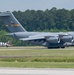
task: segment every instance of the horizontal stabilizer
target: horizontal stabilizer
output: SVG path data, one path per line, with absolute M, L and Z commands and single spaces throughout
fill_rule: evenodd
M 8 12 L 4 13 L 6 12 L 0 12 L 0 16 L 10 16 L 10 13 Z

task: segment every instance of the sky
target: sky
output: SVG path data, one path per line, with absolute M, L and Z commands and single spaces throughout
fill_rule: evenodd
M 17 11 L 21 10 L 19 11 L 24 11 L 28 9 L 33 10 L 44 10 L 49 9 L 49 10 L 53 7 L 57 7 L 55 8 L 60 9 L 64 8 L 69 10 L 74 9 L 74 0 L 0 0 L 0 12 L 7 11 Z

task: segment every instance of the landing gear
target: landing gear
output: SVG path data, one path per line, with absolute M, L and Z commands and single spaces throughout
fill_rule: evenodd
M 65 48 L 65 46 L 60 47 L 62 46 L 58 47 L 48 47 L 48 49 L 54 49 L 61 48 Z
M 62 47 L 60 48 L 64 48 L 66 47 Z
M 61 47 L 48 47 L 48 49 L 56 49 Z
M 50 44 L 48 43 L 47 45 L 48 49 L 54 49 L 61 48 L 65 48 L 65 45 L 62 43 L 54 44 Z

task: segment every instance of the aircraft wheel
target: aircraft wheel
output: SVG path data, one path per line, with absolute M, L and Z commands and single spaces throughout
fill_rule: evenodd
M 64 48 L 66 47 L 62 47 L 60 48 Z

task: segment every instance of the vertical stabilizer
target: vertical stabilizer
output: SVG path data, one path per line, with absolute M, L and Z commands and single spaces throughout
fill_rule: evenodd
M 14 32 L 26 32 L 26 31 L 18 21 L 11 12 L 0 12 L 0 16 L 3 22 L 4 22 L 6 26 L 9 30 L 9 31 L 13 33 Z

